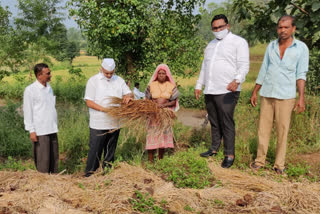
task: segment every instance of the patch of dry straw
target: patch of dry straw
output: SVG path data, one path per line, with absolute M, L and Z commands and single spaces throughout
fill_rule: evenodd
M 0 172 L 0 212 L 7 209 L 7 213 L 111 213 L 133 213 L 134 211 L 128 200 L 134 196 L 135 189 L 145 193 L 149 193 L 158 205 L 161 200 L 167 201 L 167 209 L 172 213 L 189 213 L 184 209 L 187 205 L 193 209 L 194 213 L 199 212 L 206 214 L 217 213 L 320 213 L 320 203 L 319 199 L 320 191 L 319 183 L 292 183 L 285 180 L 280 183 L 269 177 L 253 176 L 235 169 L 222 169 L 217 163 L 209 163 L 211 169 L 216 177 L 222 184 L 201 190 L 176 188 L 172 183 L 165 181 L 151 172 L 137 166 L 132 166 L 121 162 L 117 168 L 109 174 L 102 176 L 98 173 L 88 178 L 71 175 L 50 175 L 39 173 L 35 171 L 17 172 Z M 243 203 L 237 202 L 243 199 Z
M 171 110 L 167 108 L 161 108 L 154 102 L 150 100 L 131 100 L 128 104 L 124 104 L 122 99 L 116 97 L 112 97 L 111 102 L 112 106 L 104 108 L 103 111 L 107 113 L 116 119 L 120 120 L 121 127 L 128 127 L 132 133 L 133 133 L 137 136 L 144 133 L 146 129 L 150 129 L 154 132 L 159 134 L 164 132 L 166 130 L 172 128 L 174 121 L 176 117 L 175 113 Z

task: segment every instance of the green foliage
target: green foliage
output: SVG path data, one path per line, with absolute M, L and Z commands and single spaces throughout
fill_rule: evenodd
M 190 149 L 187 151 L 175 153 L 173 156 L 167 157 L 158 161 L 153 165 L 149 165 L 148 168 L 156 172 L 164 174 L 167 180 L 172 181 L 176 187 L 183 188 L 187 187 L 190 188 L 202 189 L 211 185 L 214 179 L 213 175 L 208 167 L 206 160 L 201 158 L 194 150 Z
M 277 38 L 276 26 L 278 19 L 282 16 L 287 14 L 295 17 L 296 30 L 295 37 L 306 43 L 310 50 L 310 66 L 308 75 L 307 88 L 309 94 L 318 94 L 320 85 L 320 70 L 319 66 L 320 32 L 319 28 L 320 24 L 320 18 L 318 14 L 320 13 L 320 3 L 316 0 L 299 0 L 295 1 L 287 0 L 282 1 L 272 0 L 265 2 L 246 0 L 235 0 L 233 7 L 238 21 L 247 20 L 249 24 L 243 28 L 243 33 L 251 36 L 246 38 L 250 41 L 257 41 L 266 43 L 273 39 Z
M 67 32 L 67 36 L 69 41 L 71 42 L 75 42 L 75 43 L 79 44 L 80 49 L 87 49 L 87 42 L 85 36 L 83 35 L 82 34 L 80 30 L 72 27 L 73 28 L 69 28 Z
M 306 86 L 307 88 L 307 92 L 310 94 L 319 95 L 320 93 L 320 69 L 319 65 L 320 53 L 320 49 L 312 49 L 310 53 L 310 58 L 309 71 L 307 77 L 307 82 Z
M 40 61 L 51 62 L 47 56 L 50 55 L 60 61 L 67 60 L 71 62 L 74 58 L 74 57 L 79 55 L 79 47 L 76 43 L 68 41 L 67 34 L 67 30 L 65 26 L 62 22 L 63 18 L 62 14 L 58 11 L 62 8 L 57 5 L 60 4 L 61 0 L 18 0 L 18 7 L 21 12 L 17 18 L 15 18 L 15 23 L 17 31 L 21 33 L 24 43 L 25 49 L 23 50 L 24 54 L 22 59 L 25 60 L 28 65 L 28 69 L 31 70 L 35 63 Z M 15 46 L 9 46 L 13 48 Z
M 179 98 L 179 104 L 185 108 L 190 108 L 205 109 L 204 95 L 202 94 L 199 100 L 195 99 L 194 91 L 194 87 L 190 87 L 186 88 L 179 88 L 180 95 Z
M 184 210 L 192 212 L 190 211 L 194 211 L 194 209 L 188 205 L 187 204 L 184 208 Z
M 211 145 L 212 140 L 211 139 L 210 130 L 209 130 L 205 128 L 200 128 L 202 129 L 192 129 L 191 134 L 191 135 L 189 138 L 189 145 L 192 147 L 204 146 L 207 148 L 209 148 Z
M 8 10 L 8 8 L 2 8 L 0 5 L 0 63 L 0 82 L 5 76 L 9 76 L 10 73 L 17 73 L 24 64 L 23 55 L 23 50 L 25 49 L 26 45 L 21 33 L 11 26 L 9 20 L 12 14 Z
M 231 27 L 231 31 L 235 34 L 240 35 L 246 38 L 249 37 L 243 29 L 246 27 L 248 21 L 244 20 L 240 21 L 236 20 L 237 17 L 232 8 L 233 4 L 232 0 L 225 0 L 218 4 L 213 2 L 209 3 L 207 7 L 208 8 L 200 8 L 201 18 L 201 20 L 198 25 L 198 35 L 208 42 L 215 38 L 214 37 L 212 33 L 211 25 L 211 21 L 214 16 L 219 14 L 223 14 L 227 16 L 229 23 Z M 252 40 L 248 40 L 249 44 L 252 45 L 254 44 Z
M 267 42 L 277 37 L 276 30 L 275 28 L 278 20 L 281 16 L 287 14 L 295 16 L 297 29 L 295 35 L 298 38 L 306 43 L 311 50 L 314 47 L 320 47 L 320 30 L 319 32 L 320 18 L 318 15 L 320 11 L 319 1 L 315 0 L 298 0 L 294 2 L 290 0 L 276 1 L 278 0 L 271 0 L 264 3 L 259 1 L 243 0 L 234 0 L 234 8 L 233 8 L 237 15 L 239 21 L 244 20 L 249 20 L 250 24 L 243 30 L 250 32 L 252 39 L 258 40 L 260 42 Z
M 85 186 L 81 183 L 78 183 L 78 187 L 82 189 L 83 190 L 85 190 Z
M 114 1 L 110 2 L 106 1 L 71 0 L 70 4 L 70 11 L 71 15 L 75 16 L 75 20 L 83 31 L 88 40 L 88 49 L 89 53 L 101 57 L 112 57 L 116 59 L 118 72 L 125 75 L 133 78 L 137 78 L 136 70 L 144 71 L 144 78 L 155 69 L 156 65 L 163 62 L 168 64 L 174 74 L 182 76 L 189 76 L 195 73 L 199 67 L 200 57 L 202 53 L 203 42 L 196 35 L 196 30 L 195 26 L 201 17 L 192 13 L 195 7 L 204 3 L 204 0 L 181 1 L 168 0 L 170 1 L 158 0 L 134 0 Z
M 309 172 L 310 166 L 309 166 L 305 164 L 299 163 L 295 165 L 289 163 L 287 169 L 286 167 L 285 173 L 289 176 L 287 177 L 294 178 L 298 178 L 302 176 L 302 177 L 306 176 Z
M 89 122 L 87 108 L 83 105 L 73 105 L 69 103 L 65 103 L 57 106 L 58 115 L 59 123 L 59 131 L 58 135 L 59 141 L 59 150 L 63 155 L 62 163 L 69 173 L 71 173 L 82 170 L 83 164 L 84 166 L 83 158 L 87 156 L 89 148 L 89 131 L 88 124 Z
M 24 127 L 23 118 L 20 114 L 21 114 L 21 103 L 14 104 L 9 102 L 6 107 L 1 107 L 0 110 L 0 157 L 16 156 L 31 157 L 31 152 L 32 144 L 29 138 L 29 134 L 24 131 Z
M 132 161 L 139 164 L 142 161 L 143 155 L 145 151 L 145 142 L 146 140 L 145 135 L 140 137 L 134 136 L 132 132 L 131 134 L 127 128 L 122 128 L 120 132 L 117 149 L 115 155 L 117 159 L 122 159 L 120 160 L 130 162 Z
M 66 81 L 62 81 L 62 77 L 58 76 L 57 76 L 55 81 L 51 84 L 52 87 L 55 95 L 56 95 L 58 100 L 63 102 L 80 103 L 84 103 L 83 99 L 85 90 L 85 80 L 83 76 L 81 71 L 78 69 L 71 68 L 69 71 L 72 75 L 73 76 Z
M 0 170 L 7 170 L 20 171 L 24 171 L 28 169 L 35 169 L 34 165 L 28 164 L 27 164 L 20 159 L 18 160 L 15 159 L 11 156 L 9 156 L 7 160 L 2 164 L 0 164 Z
M 139 211 L 143 213 L 148 212 L 146 213 L 163 214 L 168 213 L 168 212 L 164 206 L 166 205 L 165 201 L 160 201 L 162 202 L 160 206 L 156 205 L 156 201 L 151 197 L 150 198 L 148 193 L 144 194 L 141 192 L 137 190 L 136 190 L 132 198 L 129 199 L 129 201 L 132 205 L 132 206 L 135 211 Z

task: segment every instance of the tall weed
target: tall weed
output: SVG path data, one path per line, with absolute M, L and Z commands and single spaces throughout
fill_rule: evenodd
M 29 133 L 24 130 L 23 118 L 21 115 L 21 102 L 15 104 L 10 102 L 4 107 L 0 107 L 0 156 L 4 157 L 13 156 L 17 156 L 30 157 L 31 155 L 32 144 L 29 138 Z

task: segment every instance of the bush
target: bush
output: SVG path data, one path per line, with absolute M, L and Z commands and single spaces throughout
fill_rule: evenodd
M 9 102 L 7 106 L 0 108 L 0 156 L 4 157 L 13 156 L 18 156 L 31 157 L 32 144 L 29 138 L 29 133 L 24 130 L 23 117 L 17 112 L 22 110 L 17 108 L 21 106 L 21 103 L 14 104 Z
M 210 129 L 202 128 L 200 129 L 192 129 L 191 134 L 191 135 L 189 138 L 189 145 L 192 147 L 205 146 L 206 148 L 210 148 L 212 140 L 211 139 L 211 133 Z
M 205 159 L 201 158 L 195 150 L 189 149 L 188 151 L 180 152 L 175 153 L 173 156 L 168 156 L 152 165 L 148 165 L 148 168 L 158 173 L 163 173 L 166 179 L 173 182 L 176 187 L 183 188 L 187 187 L 190 188 L 201 189 L 212 185 L 214 178 L 209 168 Z
M 73 172 L 82 170 L 83 164 L 83 158 L 87 156 L 89 147 L 89 130 L 88 123 L 89 125 L 88 113 L 87 108 L 83 105 L 72 105 L 65 103 L 57 106 L 59 125 L 59 131 L 58 135 L 59 141 L 59 151 L 64 154 L 62 159 L 62 163 L 66 168 L 68 172 Z
M 63 81 L 61 76 L 57 76 L 56 79 L 51 85 L 56 96 L 58 101 L 61 102 L 78 103 L 78 104 L 82 103 L 83 105 L 84 101 L 83 101 L 86 85 L 83 76 L 73 76 L 66 81 Z
M 194 93 L 194 89 L 193 87 L 189 87 L 187 88 L 179 88 L 180 95 L 179 98 L 179 103 L 182 107 L 186 108 L 190 108 L 205 109 L 205 106 L 204 95 L 202 94 L 199 100 L 196 99 Z
M 307 92 L 308 94 L 312 94 L 319 95 L 320 91 L 320 70 L 319 66 L 320 50 L 318 49 L 313 49 L 310 53 L 310 58 L 309 71 L 307 74 L 307 80 L 306 84 Z
M 35 169 L 35 167 L 34 165 L 27 162 L 23 162 L 21 159 L 15 160 L 13 157 L 9 156 L 7 160 L 2 164 L 0 164 L 0 170 L 9 169 L 9 170 L 18 171 L 24 171 L 28 169 Z
M 133 198 L 129 198 L 129 201 L 131 205 L 132 203 L 132 208 L 136 211 L 143 212 L 141 213 L 148 212 L 146 213 L 164 214 L 169 212 L 166 210 L 166 206 L 167 202 L 163 200 L 160 202 L 160 206 L 156 205 L 157 202 L 151 196 L 150 197 L 148 193 L 144 194 L 141 192 L 137 190 L 136 190 L 133 196 Z

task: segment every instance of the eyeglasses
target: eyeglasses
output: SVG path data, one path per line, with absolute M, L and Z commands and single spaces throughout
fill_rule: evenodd
M 217 27 L 212 27 L 213 32 L 214 31 L 218 31 L 218 30 L 223 28 L 227 26 L 227 24 L 223 25 L 221 25 Z

